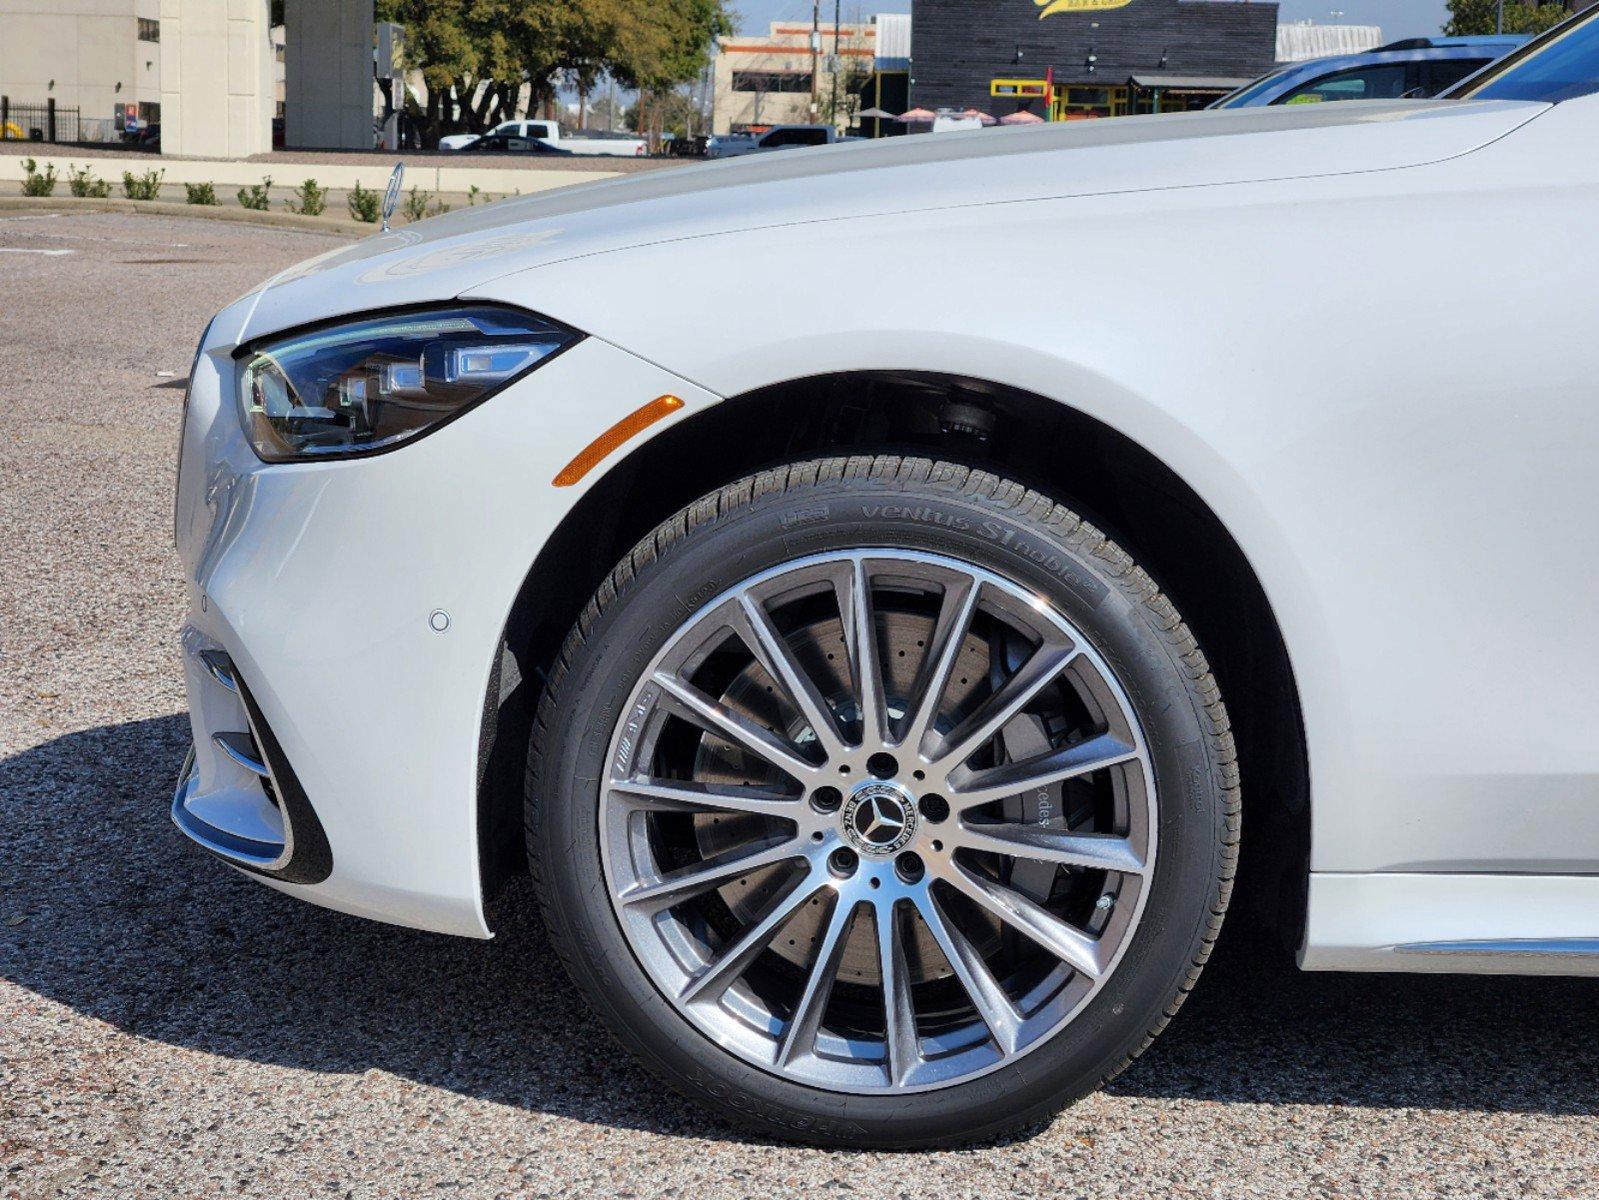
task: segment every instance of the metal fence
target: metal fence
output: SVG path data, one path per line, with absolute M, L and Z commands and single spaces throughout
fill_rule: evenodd
M 58 106 L 52 98 L 41 104 L 15 104 L 6 96 L 0 96 L 0 139 L 70 143 L 82 140 L 80 108 Z

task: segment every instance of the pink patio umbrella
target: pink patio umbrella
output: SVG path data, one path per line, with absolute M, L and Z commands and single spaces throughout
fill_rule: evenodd
M 999 119 L 998 124 L 1008 126 L 1018 126 L 1044 123 L 1044 119 L 1029 111 L 1019 111 L 1007 115 Z
M 998 123 L 997 119 L 990 114 L 974 109 L 967 109 L 957 115 L 964 118 L 977 118 L 984 127 L 994 126 Z
M 936 118 L 936 112 L 923 108 L 914 108 L 896 117 L 897 122 L 908 124 L 932 124 Z

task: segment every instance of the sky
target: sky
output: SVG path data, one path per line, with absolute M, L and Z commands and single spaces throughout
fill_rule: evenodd
M 1446 15 L 1444 0 L 1280 0 L 1280 19 L 1287 21 L 1310 19 L 1321 23 L 1374 24 L 1382 26 L 1385 41 L 1439 33 Z M 735 0 L 734 5 L 740 14 L 742 30 L 747 33 L 764 32 L 769 22 L 776 20 L 810 20 L 811 0 Z M 912 0 L 843 0 L 844 19 L 881 12 L 909 12 Z M 823 20 L 830 20 L 833 8 L 832 0 L 823 0 Z

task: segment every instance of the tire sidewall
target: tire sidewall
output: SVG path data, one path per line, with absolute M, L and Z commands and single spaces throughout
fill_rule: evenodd
M 704 1103 L 774 1134 L 848 1145 L 906 1146 L 984 1137 L 1049 1113 L 1098 1085 L 1140 1051 L 1176 1004 L 1202 952 L 1211 914 L 1223 901 L 1224 781 L 1208 732 L 1206 710 L 1176 643 L 1148 604 L 1149 584 L 1118 551 L 1107 557 L 1103 537 L 1078 521 L 1041 520 L 1036 505 L 1017 505 L 1022 491 L 859 476 L 788 488 L 731 508 L 674 539 L 604 606 L 569 658 L 566 677 L 545 696 L 544 732 L 534 753 L 535 810 L 529 837 L 551 930 L 576 981 L 610 1026 L 662 1077 Z M 791 1083 L 719 1048 L 681 1015 L 650 981 L 625 939 L 608 894 L 600 846 L 598 800 L 613 735 L 637 683 L 667 640 L 709 601 L 764 570 L 812 555 L 866 546 L 928 552 L 982 567 L 1046 597 L 1093 644 L 1118 679 L 1142 727 L 1154 766 L 1158 827 L 1156 865 L 1140 922 L 1110 978 L 1060 1032 L 1004 1067 L 947 1088 L 894 1096 L 844 1094 Z

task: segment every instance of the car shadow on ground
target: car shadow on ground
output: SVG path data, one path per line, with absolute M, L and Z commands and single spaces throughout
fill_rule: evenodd
M 142 1038 L 220 1055 L 323 1072 L 358 1073 L 375 1069 L 479 1098 L 598 1123 L 681 1135 L 738 1137 L 688 1105 L 659 1100 L 660 1089 L 617 1050 L 567 984 L 539 926 L 526 882 L 515 883 L 492 907 L 498 936 L 488 943 L 424 934 L 347 917 L 296 902 L 225 869 L 182 839 L 166 819 L 171 783 L 188 739 L 186 718 L 175 716 L 73 733 L 0 761 L 0 978 Z M 1300 974 L 1282 951 L 1239 935 L 1226 939 L 1196 992 L 1164 1037 L 1109 1089 L 1115 1094 L 1250 1103 L 1326 1104 L 1592 1115 L 1599 1111 L 1598 984 L 1590 980 Z

